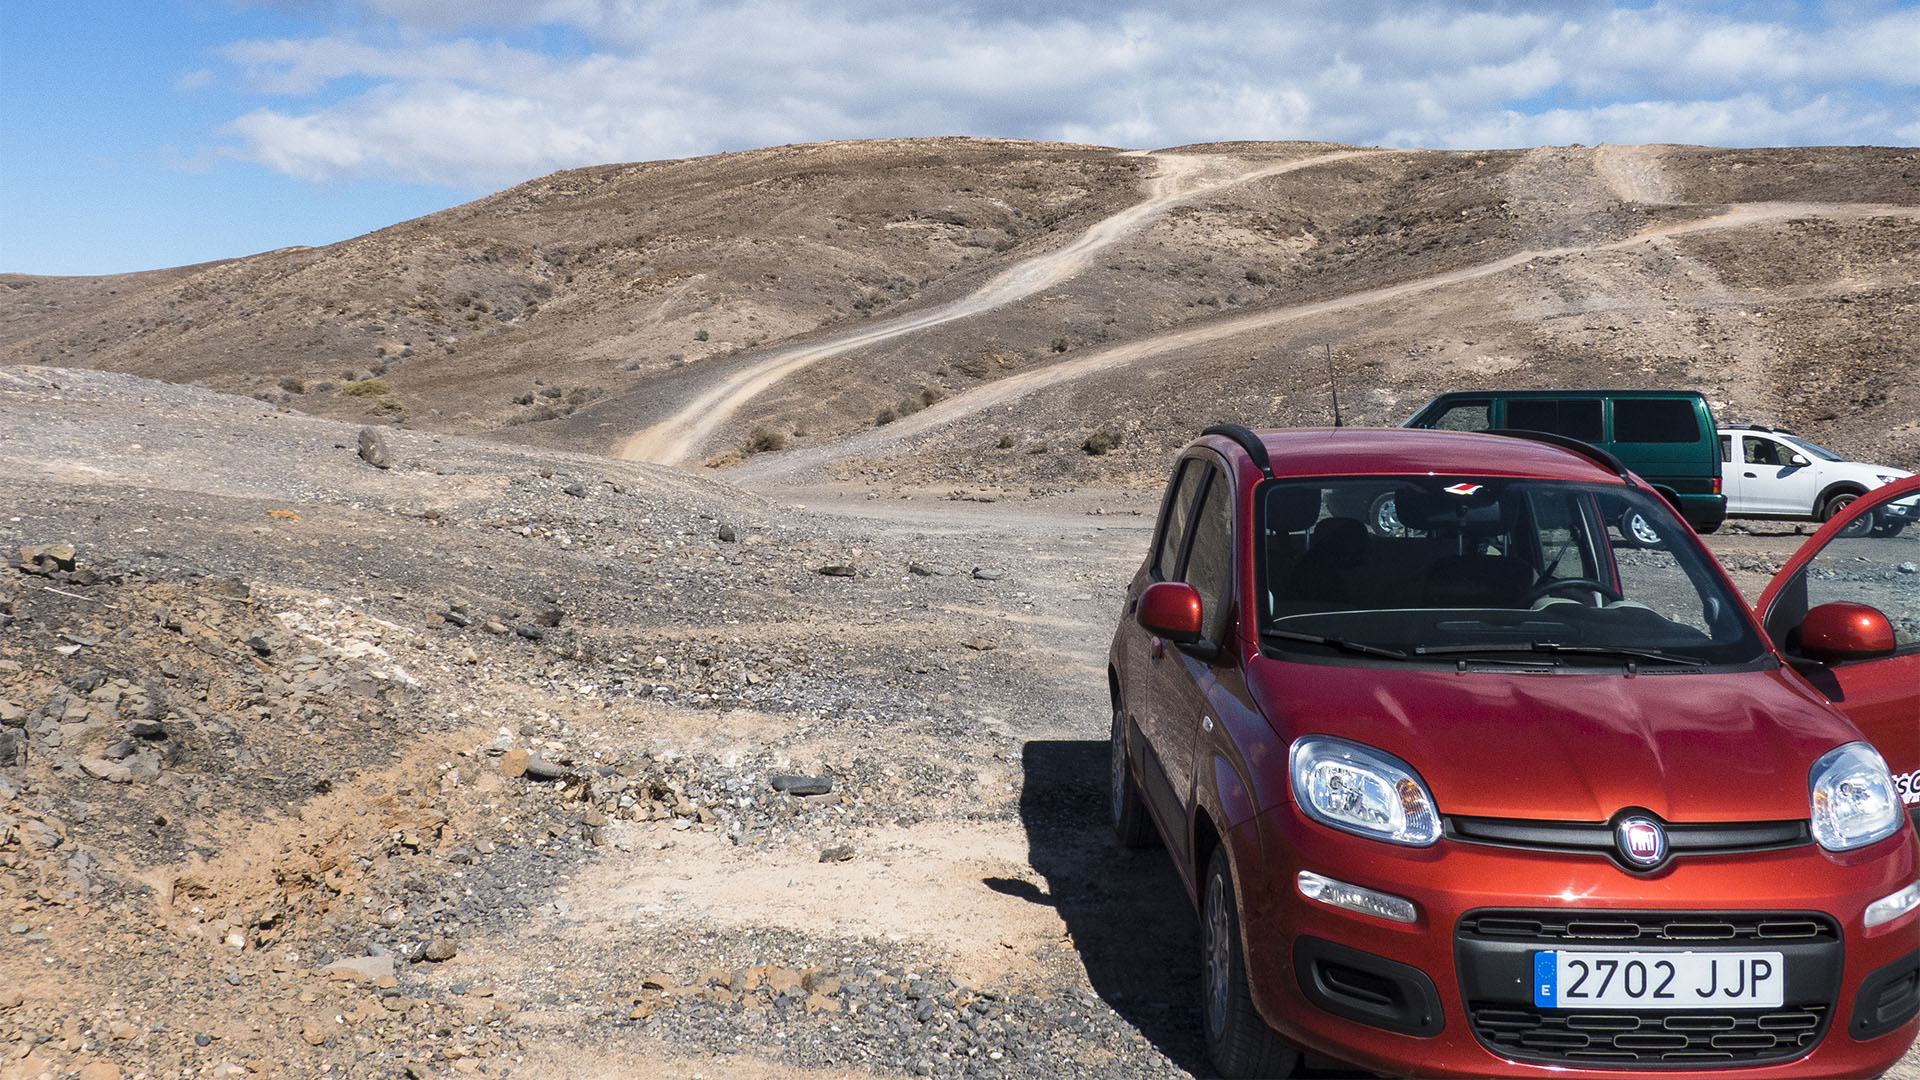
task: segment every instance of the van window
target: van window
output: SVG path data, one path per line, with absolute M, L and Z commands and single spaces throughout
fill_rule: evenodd
M 1552 399 L 1516 398 L 1508 400 L 1506 424 L 1508 428 L 1554 433 L 1593 443 L 1604 441 L 1600 399 Z
M 1670 443 L 1697 443 L 1700 438 L 1700 429 L 1696 410 L 1693 401 L 1678 399 L 1616 399 L 1613 404 L 1614 442 Z
M 1433 419 L 1431 427 L 1440 430 L 1471 431 L 1475 432 L 1488 430 L 1492 425 L 1490 414 L 1492 405 L 1489 400 L 1458 401 Z

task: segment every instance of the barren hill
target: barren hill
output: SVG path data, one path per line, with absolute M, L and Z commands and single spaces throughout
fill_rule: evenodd
M 1207 1075 L 1199 1031 L 1201 957 L 1193 912 L 1164 853 L 1118 851 L 1104 826 L 1110 708 L 1103 662 L 1126 581 L 1140 562 L 1168 452 L 1206 422 L 1319 423 L 1329 418 L 1328 356 L 1349 423 L 1393 423 L 1439 388 L 1487 385 L 1697 385 L 1728 419 L 1783 421 L 1860 457 L 1920 466 L 1920 187 L 1914 150 L 1615 147 L 1452 153 L 1298 144 L 1201 145 L 1157 152 L 956 139 L 822 145 L 568 172 L 331 247 L 99 279 L 0 277 L 0 960 L 0 1079 L 204 1076 L 878 1078 Z M 1749 597 L 1800 543 L 1799 526 L 1737 522 L 1709 540 Z M 1920 1048 L 1887 1075 L 1920 1080 Z
M 926 480 L 1138 480 L 1198 424 L 1228 418 L 1266 425 L 1325 422 L 1328 348 L 1350 423 L 1394 423 L 1437 389 L 1487 385 L 1683 385 L 1705 389 L 1725 419 L 1782 423 L 1864 458 L 1920 465 L 1915 256 L 1920 256 L 1920 157 L 1912 149 L 1612 147 L 1477 152 L 1365 151 L 1315 144 L 1222 144 L 1151 153 L 992 140 L 938 139 L 795 146 L 699 159 L 573 170 L 328 248 L 277 251 L 223 263 L 99 279 L 0 278 L 0 361 L 96 367 L 259 396 L 316 414 L 502 437 L 593 453 L 618 453 L 635 434 L 674 421 L 675 458 L 723 464 L 776 448 L 872 460 L 838 467 Z M 1098 429 L 1118 439 L 1118 452 L 1097 461 L 1077 449 Z M 916 443 L 884 428 L 931 405 Z

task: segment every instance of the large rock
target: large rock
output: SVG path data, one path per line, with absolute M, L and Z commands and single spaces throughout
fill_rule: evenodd
M 392 458 L 382 432 L 377 428 L 363 425 L 358 434 L 358 452 L 360 457 L 369 464 L 381 469 L 389 469 L 392 465 Z

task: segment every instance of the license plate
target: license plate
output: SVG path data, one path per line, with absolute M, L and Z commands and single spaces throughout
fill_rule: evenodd
M 1656 953 L 1617 951 L 1562 951 L 1535 951 L 1533 998 L 1536 1007 L 1568 1009 L 1626 1008 L 1648 1009 L 1769 1008 L 1783 1004 L 1784 976 L 1782 954 L 1775 952 Z

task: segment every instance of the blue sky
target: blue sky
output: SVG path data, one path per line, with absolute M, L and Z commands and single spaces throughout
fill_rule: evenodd
M 1374 145 L 1468 148 L 1602 142 L 1683 142 L 1727 145 L 1920 144 L 1920 2 L 1607 3 L 1602 0 L 1461 1 L 1063 0 L 1043 5 L 997 0 L 901 3 L 896 0 L 186 0 L 170 3 L 0 0 L 0 272 L 93 274 L 165 267 L 348 238 L 569 166 L 675 157 L 821 139 L 962 134 L 1054 139 L 1146 148 L 1220 139 L 1320 139 Z

